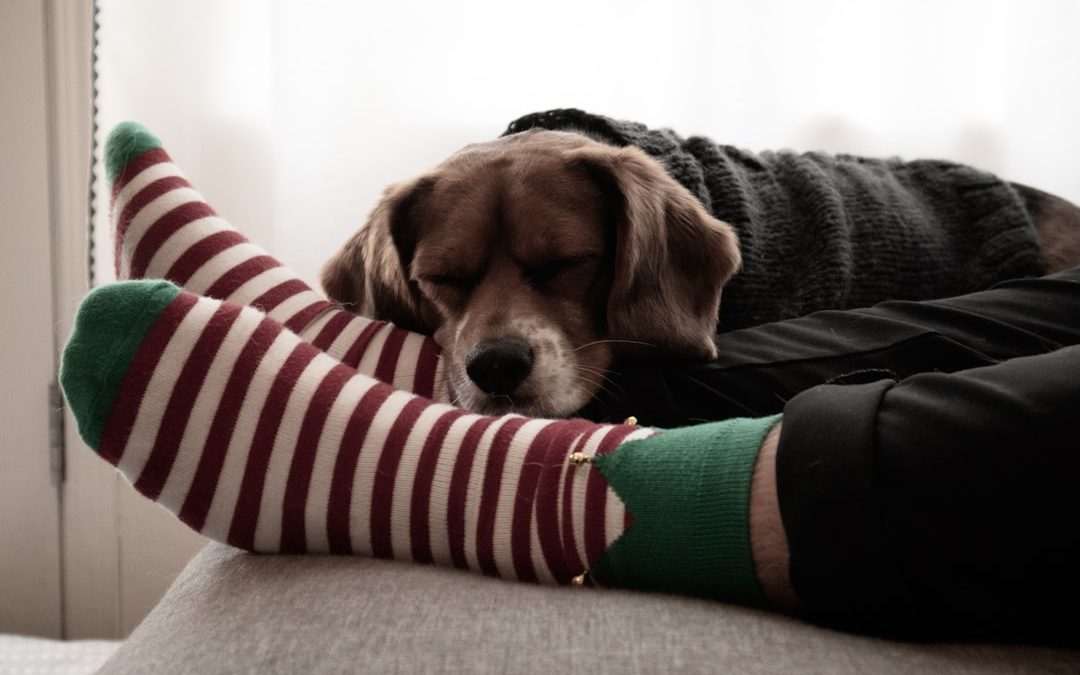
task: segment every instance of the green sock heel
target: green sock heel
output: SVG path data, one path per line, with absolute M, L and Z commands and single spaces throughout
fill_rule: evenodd
M 749 538 L 749 504 L 751 480 L 761 442 L 781 416 L 752 419 L 742 418 L 666 431 L 649 438 L 626 443 L 609 454 L 596 457 L 593 462 L 624 503 L 635 521 L 610 548 L 590 571 L 601 583 L 637 589 L 679 593 L 751 604 L 765 604 L 765 598 L 756 577 Z
M 182 289 L 167 281 L 140 281 L 116 282 L 93 290 L 84 298 L 78 311 L 72 333 L 63 351 L 60 370 L 60 383 L 76 421 L 81 437 L 91 447 L 97 450 L 105 424 L 131 362 L 149 330 L 161 313 L 180 293 Z

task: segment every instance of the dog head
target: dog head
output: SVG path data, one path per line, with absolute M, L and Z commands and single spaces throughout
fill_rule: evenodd
M 361 313 L 432 335 L 443 348 L 450 388 L 458 405 L 477 412 L 561 416 L 577 412 L 603 385 L 606 371 L 616 357 L 631 356 L 700 359 L 715 358 L 714 336 L 722 287 L 741 264 L 735 233 L 728 225 L 710 216 L 698 200 L 666 173 L 662 166 L 637 148 L 608 146 L 577 133 L 530 131 L 467 147 L 428 173 L 389 188 L 363 228 L 356 233 L 323 269 L 323 285 L 329 297 Z

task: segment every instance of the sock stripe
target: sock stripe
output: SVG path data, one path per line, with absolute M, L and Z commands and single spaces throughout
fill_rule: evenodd
M 569 569 L 578 573 L 586 568 L 578 545 L 584 541 L 576 535 L 574 524 L 574 493 L 573 486 L 575 479 L 580 480 L 584 473 L 577 465 L 567 463 L 563 468 L 561 479 L 562 483 L 559 501 L 561 505 L 561 527 L 563 556 Z M 593 434 L 591 432 L 582 434 L 572 446 L 571 453 L 582 452 L 586 444 Z
M 352 413 L 369 390 L 371 383 L 365 378 L 355 378 L 348 381 L 333 404 L 316 448 L 305 511 L 306 546 L 308 551 L 330 551 L 327 531 L 328 515 L 337 454 L 344 441 L 348 422 Z
M 207 294 L 217 282 L 241 264 L 251 259 L 265 255 L 260 248 L 249 242 L 244 242 L 235 246 L 226 248 L 215 254 L 195 271 L 184 284 L 184 288 L 191 292 L 212 297 Z M 231 284 L 235 286 L 244 283 L 242 279 L 238 284 Z M 245 304 L 240 301 L 233 304 Z M 231 301 L 226 297 L 224 299 Z
M 167 170 L 167 165 L 162 165 L 155 173 L 146 172 L 145 177 L 154 179 L 143 185 L 124 202 L 116 201 L 112 208 L 118 209 L 117 226 L 117 244 L 124 243 L 123 239 L 132 222 L 149 206 L 156 203 L 157 210 L 166 210 L 190 200 L 195 193 L 189 181 L 177 172 Z M 157 218 L 150 218 L 148 213 L 139 220 L 143 222 L 153 222 Z M 170 193 L 170 199 L 163 200 L 159 198 Z
M 290 395 L 304 369 L 318 352 L 304 342 L 294 347 L 272 383 L 258 421 L 243 476 L 228 539 L 229 544 L 240 548 L 253 549 L 255 533 L 268 465 L 274 445 L 274 440 Z
M 495 576 L 499 573 L 495 562 L 494 549 L 494 537 L 496 513 L 503 474 L 503 469 L 507 459 L 507 453 L 514 436 L 527 420 L 519 416 L 505 422 L 495 435 L 493 442 L 488 450 L 479 508 L 479 514 L 476 527 L 476 549 L 477 561 L 481 572 L 490 576 Z
M 412 541 L 411 529 L 413 520 L 412 505 L 415 493 L 422 489 L 430 490 L 430 485 L 421 488 L 420 462 L 427 439 L 431 436 L 437 423 L 449 412 L 454 409 L 449 406 L 438 404 L 433 405 L 425 401 L 424 407 L 408 434 L 402 450 L 393 483 L 388 526 L 393 557 L 401 559 L 411 559 Z
M 136 353 L 104 427 L 99 447 L 99 455 L 114 465 L 118 465 L 123 457 L 128 440 L 153 375 L 162 356 L 179 325 L 196 304 L 197 297 L 181 293 L 164 310 L 148 332 Z
M 321 382 L 339 365 L 332 360 L 314 358 L 303 367 L 295 385 L 289 394 L 282 416 L 283 422 L 278 428 L 272 442 L 273 446 L 261 496 L 258 516 L 255 527 L 254 548 L 258 551 L 278 551 L 281 545 L 283 516 L 290 469 L 296 455 L 303 419 L 311 407 L 312 399 L 317 392 Z
M 374 416 L 387 398 L 393 393 L 393 389 L 384 385 L 372 385 L 363 396 L 351 415 L 336 458 L 327 511 L 327 536 L 331 553 L 352 553 L 353 549 L 350 522 L 354 477 L 368 429 Z
M 464 448 L 464 439 L 471 428 L 483 418 L 475 414 L 465 414 L 451 423 L 439 451 L 431 487 L 429 514 L 428 518 L 430 547 L 433 563 L 444 565 L 452 565 L 454 561 L 451 540 L 451 521 L 457 518 L 451 518 L 451 500 L 453 493 L 451 489 L 459 457 L 459 452 L 443 452 L 443 448 Z M 463 538 L 464 526 L 462 522 L 459 530 Z
M 571 507 L 574 544 L 578 560 L 582 563 L 580 569 L 587 569 L 589 565 L 589 559 L 587 553 L 585 520 L 588 512 L 586 505 L 588 486 L 594 473 L 589 466 L 578 466 L 573 473 L 573 482 L 571 488 Z M 605 434 L 605 429 L 597 429 L 590 433 L 589 438 L 583 446 L 581 451 L 585 454 L 591 456 L 595 454 L 598 447 Z
M 308 290 L 309 299 L 315 298 L 313 301 L 301 310 L 283 322 L 285 326 L 294 332 L 300 335 L 304 334 L 304 329 L 323 314 L 334 307 L 334 304 L 322 299 L 313 291 Z
M 390 383 L 397 388 L 419 394 L 416 389 L 417 369 L 419 361 L 419 355 L 422 348 L 423 339 L 420 335 L 399 329 L 403 335 L 393 367 Z
M 327 322 L 311 341 L 314 346 L 324 351 L 329 352 L 331 346 L 337 338 L 353 320 L 353 316 L 344 311 L 340 311 L 332 314 Z M 360 317 L 356 317 L 358 321 Z
M 484 492 L 483 488 L 494 439 L 501 428 L 513 417 L 496 418 L 479 438 L 468 479 L 464 513 L 464 530 L 463 549 L 466 569 L 481 571 L 479 559 L 479 547 L 478 542 L 481 502 Z
M 130 276 L 130 269 L 134 253 L 150 228 L 169 212 L 183 205 L 201 202 L 198 193 L 193 190 L 181 175 L 167 175 L 154 181 L 135 194 L 119 214 L 115 213 L 118 207 L 114 204 L 113 209 L 116 263 L 119 278 L 126 278 Z
M 288 278 L 249 302 L 245 303 L 257 308 L 284 324 L 286 328 L 299 333 L 316 317 L 326 309 L 333 307 L 332 303 L 325 301 L 302 280 L 294 278 Z M 267 272 L 267 276 L 274 274 L 289 275 L 288 271 L 281 266 Z
M 220 216 L 215 215 L 197 218 L 185 224 L 168 236 L 156 250 L 151 251 L 143 274 L 144 278 L 163 277 L 175 282 L 169 275 L 177 261 L 201 240 L 216 232 L 231 232 L 237 235 Z M 128 255 L 125 259 L 130 276 L 131 259 Z M 187 276 L 193 274 L 195 270 L 191 270 Z
M 208 432 L 207 441 L 186 498 L 179 514 L 181 520 L 197 531 L 203 530 L 211 503 L 211 497 L 215 493 L 225 459 L 248 388 L 263 357 L 282 331 L 282 326 L 264 316 L 241 351 L 235 365 L 231 371 L 221 401 L 216 410 Z
M 607 531 L 607 495 L 609 491 L 606 483 L 599 471 L 593 469 L 589 473 L 585 499 L 585 535 L 586 559 L 590 568 L 598 560 L 608 546 Z M 637 430 L 634 427 L 620 425 L 606 429 L 595 455 L 608 454 L 617 447 L 632 433 Z
M 359 457 L 353 481 L 352 492 L 353 497 L 350 512 L 351 535 L 353 549 L 364 555 L 373 555 L 373 541 L 379 535 L 373 531 L 371 524 L 371 515 L 374 505 L 374 495 L 377 484 L 387 478 L 378 474 L 378 468 L 389 433 L 398 417 L 406 414 L 408 405 L 415 397 L 405 392 L 394 390 L 386 399 L 375 414 L 371 424 L 376 433 L 368 433 L 364 439 L 364 447 Z
M 157 500 L 173 465 L 198 394 L 204 385 L 210 366 L 227 334 L 234 324 L 241 307 L 221 304 L 216 310 L 203 329 L 175 380 L 153 447 L 142 470 L 134 484 L 135 488 L 150 499 Z
M 291 278 L 271 288 L 250 302 L 250 305 L 259 309 L 270 316 L 274 316 L 273 310 L 286 301 L 301 293 L 310 292 L 308 285 L 299 279 Z
M 189 493 L 204 451 L 208 446 L 210 427 L 219 407 L 226 404 L 224 397 L 237 354 L 241 352 L 259 326 L 261 317 L 248 308 L 240 308 L 240 313 L 227 333 L 209 366 L 203 385 L 197 394 L 173 462 L 157 501 L 173 512 L 180 512 Z
M 264 307 L 255 303 L 277 286 L 296 279 L 292 273 L 278 262 L 264 269 L 257 269 L 230 292 L 227 299 L 230 303 L 254 306 L 264 311 Z M 280 323 L 283 316 L 288 316 L 299 307 L 295 302 L 295 298 L 287 297 L 284 301 L 276 303 L 271 311 L 265 312 Z
M 313 337 L 321 333 L 332 320 L 341 314 L 333 303 L 327 303 L 328 306 L 321 311 L 299 331 L 293 331 L 302 339 L 308 342 L 321 351 L 325 351 L 314 344 Z
M 179 285 L 184 286 L 199 269 L 215 256 L 228 249 L 246 242 L 246 237 L 237 231 L 229 229 L 215 232 L 203 238 L 189 247 L 177 256 L 163 276 Z M 160 268 L 157 257 L 151 259 L 150 268 Z M 175 237 L 180 240 L 179 234 Z
M 587 484 L 584 507 L 584 530 L 586 557 L 589 566 L 595 563 L 603 553 L 606 530 L 606 520 L 605 516 L 606 506 L 606 485 L 598 471 L 590 471 Z
M 533 578 L 529 581 L 549 585 L 555 583 L 558 566 L 553 569 L 545 560 L 540 542 L 540 524 L 536 517 L 534 512 L 533 516 L 526 525 L 528 536 L 529 545 L 527 550 L 529 555 L 529 568 L 534 571 Z
M 396 327 L 390 327 L 384 343 L 379 352 L 378 362 L 374 372 L 375 378 L 393 385 L 399 356 L 401 352 L 408 332 Z
M 372 321 L 366 325 L 349 345 L 340 359 L 345 365 L 359 369 L 360 362 L 369 352 L 368 347 L 377 333 L 383 328 L 389 324 L 379 321 Z M 334 344 L 335 349 L 329 352 L 332 356 L 337 350 L 338 341 Z
M 430 521 L 430 509 L 433 498 L 435 478 L 438 462 L 443 444 L 452 425 L 466 415 L 466 411 L 451 408 L 445 411 L 434 424 L 425 441 L 418 461 L 410 503 L 410 513 L 409 528 L 411 544 L 411 554 L 414 560 L 427 563 L 434 562 L 432 549 Z
M 294 347 L 295 337 L 286 331 L 281 331 L 273 339 L 255 370 L 250 386 L 246 391 L 234 429 L 226 450 L 222 472 L 222 476 L 229 476 L 230 480 L 220 483 L 212 497 L 206 519 L 206 530 L 215 532 L 219 541 L 227 541 L 236 507 L 240 498 L 242 483 L 237 477 L 243 478 L 262 412 L 281 366 L 290 355 Z
M 214 301 L 196 303 L 186 315 L 165 347 L 148 385 L 131 431 L 131 437 L 141 441 L 127 446 L 120 461 L 120 468 L 131 476 L 133 482 L 142 473 L 154 446 L 153 442 L 168 412 L 168 404 L 176 383 L 177 375 L 182 366 L 190 359 L 201 332 L 220 304 Z
M 199 193 L 189 189 L 183 189 L 164 194 L 160 200 L 163 205 L 170 199 L 178 201 L 181 196 L 194 198 L 186 202 L 178 204 L 154 220 L 150 226 L 144 230 L 140 228 L 142 237 L 134 237 L 135 232 L 130 233 L 128 244 L 132 250 L 130 275 L 137 279 L 144 278 L 152 256 L 160 251 L 162 245 L 192 221 L 217 216 L 216 212 L 205 202 L 199 200 Z M 139 216 L 151 210 L 149 206 Z
M 478 532 L 477 541 L 481 548 L 478 552 L 478 562 L 490 570 L 489 574 L 509 578 L 516 577 L 513 526 L 517 501 L 528 497 L 517 493 L 519 478 L 526 465 L 528 449 L 535 444 L 537 436 L 553 424 L 550 420 L 516 417 L 510 422 L 521 422 L 517 430 L 508 430 L 509 422 L 500 430 L 507 434 L 506 450 L 502 454 L 501 466 L 495 466 L 499 462 L 487 464 L 487 471 L 496 470 L 491 483 L 497 487 L 490 496 L 492 505 L 490 521 L 484 522 L 485 505 L 482 500 L 478 528 L 488 527 L 486 535 Z M 533 524 L 527 521 L 523 524 L 525 549 L 523 569 L 527 578 L 537 579 L 531 561 L 530 531 Z M 490 549 L 486 548 L 485 541 L 490 541 Z
M 159 164 L 166 164 L 170 166 L 175 166 L 166 151 L 160 147 L 148 150 L 127 164 L 114 180 L 112 192 L 113 199 L 117 200 L 129 185 L 134 183 L 136 178 L 149 168 Z
M 260 255 L 248 259 L 233 267 L 214 282 L 205 292 L 206 296 L 215 298 L 230 299 L 243 284 L 266 271 L 280 267 L 280 263 L 270 256 L 266 255 Z
M 293 453 L 284 494 L 280 544 L 280 551 L 290 553 L 301 553 L 306 551 L 306 511 L 309 488 L 319 440 L 333 403 L 351 377 L 354 371 L 342 365 L 336 365 L 320 382 L 305 410 L 300 430 Z
M 440 350 L 433 338 L 423 337 L 417 360 L 414 384 L 414 390 L 417 395 L 429 398 L 436 399 L 435 385 L 440 356 Z
M 524 473 L 521 479 L 519 490 L 528 496 L 532 507 L 521 507 L 521 527 L 530 516 L 537 523 L 537 542 L 546 565 L 556 581 L 560 583 L 579 572 L 570 566 L 568 558 L 563 549 L 563 534 L 561 529 L 558 497 L 562 473 L 569 464 L 567 448 L 572 448 L 577 444 L 576 439 L 585 435 L 586 431 L 595 425 L 583 420 L 572 420 L 556 426 L 557 432 L 534 458 L 540 468 L 535 472 L 535 485 L 531 486 L 526 483 Z
M 454 463 L 447 503 L 447 532 L 452 564 L 460 568 L 468 568 L 466 545 L 471 530 L 466 527 L 466 500 L 471 483 L 480 481 L 474 478 L 474 464 L 476 464 L 477 447 L 484 436 L 497 420 L 493 418 L 481 418 L 469 427 L 462 439 L 460 449 Z M 479 492 L 478 487 L 471 492 L 475 494 Z M 475 528 L 470 535 L 475 536 Z
M 607 488 L 606 492 L 605 515 L 604 531 L 605 541 L 605 550 L 625 529 L 626 509 L 622 506 L 622 502 L 613 490 Z
M 145 274 L 150 260 L 168 239 L 192 221 L 217 216 L 216 212 L 207 204 L 201 201 L 190 201 L 173 208 L 156 220 L 135 243 L 131 260 L 130 276 L 141 279 Z
M 364 318 L 362 321 L 350 321 L 342 330 L 338 337 L 336 337 L 326 351 L 329 355 L 350 366 L 355 368 L 355 363 L 363 353 L 359 348 L 353 353 L 357 342 L 364 333 L 378 329 L 380 322 Z
M 379 364 L 384 362 L 383 352 L 387 347 L 387 342 L 396 328 L 391 324 L 384 324 L 370 337 L 370 341 L 358 363 L 356 369 L 362 372 L 372 373 L 373 377 L 378 380 L 390 384 L 385 372 L 385 367 L 381 373 L 378 368 Z
M 383 323 L 369 336 L 369 341 L 356 367 L 359 371 L 371 373 L 378 380 L 389 383 L 380 374 L 385 376 L 385 373 L 378 373 L 378 364 L 384 360 L 382 355 L 388 340 L 396 327 L 391 324 Z
M 532 527 L 534 516 L 535 493 L 539 482 L 545 456 L 554 436 L 559 436 L 561 432 L 560 425 L 546 424 L 531 440 L 527 447 L 520 467 L 515 472 L 514 467 L 507 467 L 507 472 L 511 478 L 517 477 L 516 485 L 510 485 L 505 492 L 511 498 L 506 506 L 510 520 L 510 551 L 514 573 L 519 580 L 528 581 L 537 581 L 536 570 L 532 560 Z
M 393 548 L 390 535 L 391 511 L 394 495 L 395 481 L 406 441 L 421 412 L 429 404 L 422 398 L 411 398 L 394 420 L 385 439 L 375 472 L 380 479 L 375 482 L 372 492 L 372 503 L 370 511 L 371 549 L 374 557 L 393 558 Z
M 133 222 L 137 222 L 144 227 L 147 221 L 152 222 L 174 201 L 178 201 L 174 195 L 170 195 L 171 198 L 161 198 L 166 194 L 180 191 L 191 186 L 184 177 L 174 173 L 157 172 L 164 174 L 139 190 L 124 205 L 114 204 L 114 209 L 118 209 L 119 216 L 115 218 L 116 228 L 114 236 L 115 269 L 119 277 L 122 260 L 121 253 L 125 244 L 131 245 L 128 232 Z

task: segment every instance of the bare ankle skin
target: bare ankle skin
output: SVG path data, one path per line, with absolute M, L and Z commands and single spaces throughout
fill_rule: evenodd
M 757 577 L 766 596 L 773 605 L 786 612 L 796 612 L 799 604 L 789 578 L 789 553 L 788 544 L 781 517 L 776 482 L 776 457 L 782 422 L 775 425 L 766 436 L 760 448 L 752 479 L 749 514 L 750 543 Z

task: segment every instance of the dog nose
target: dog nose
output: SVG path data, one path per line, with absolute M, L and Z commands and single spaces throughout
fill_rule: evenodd
M 533 352 L 527 341 L 516 337 L 479 341 L 470 350 L 466 357 L 466 373 L 481 390 L 488 394 L 505 395 L 511 394 L 530 373 L 533 362 Z

